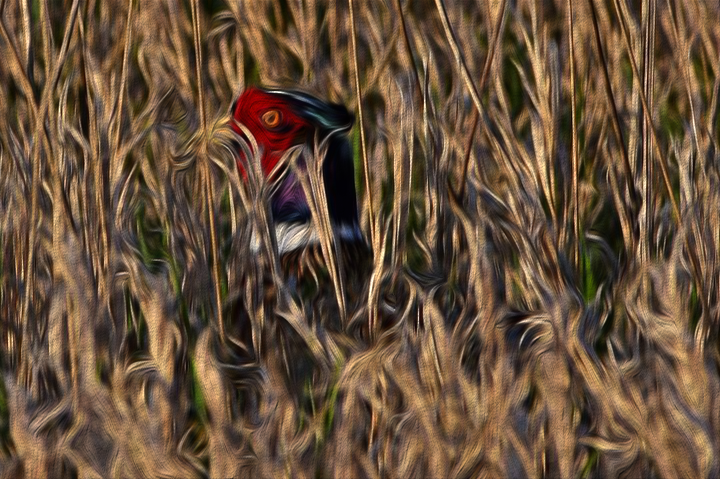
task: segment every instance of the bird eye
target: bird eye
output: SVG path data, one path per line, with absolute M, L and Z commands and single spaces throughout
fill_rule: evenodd
M 281 122 L 282 118 L 282 114 L 279 110 L 273 109 L 274 110 L 269 110 L 262 115 L 261 119 L 265 126 L 269 128 L 275 128 L 279 126 Z

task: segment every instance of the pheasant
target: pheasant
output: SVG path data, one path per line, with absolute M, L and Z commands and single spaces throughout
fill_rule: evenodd
M 312 218 L 310 205 L 300 177 L 313 159 L 311 153 L 319 142 L 326 142 L 327 148 L 322 164 L 322 181 L 330 223 L 346 268 L 358 269 L 367 266 L 369 251 L 359 227 L 352 152 L 347 135 L 354 122 L 354 116 L 342 105 L 324 102 L 313 96 L 297 90 L 265 89 L 252 87 L 245 90 L 232 106 L 233 129 L 242 138 L 249 140 L 239 125 L 243 125 L 253 136 L 260 151 L 252 153 L 256 159 L 259 155 L 262 174 L 273 186 L 270 198 L 270 207 L 281 263 L 286 275 L 298 277 L 306 270 L 314 271 L 323 260 L 320 244 L 320 235 Z M 307 146 L 294 165 L 280 164 L 286 152 L 296 146 Z M 247 179 L 246 162 L 250 161 L 240 148 L 237 165 L 242 178 Z M 257 243 L 252 246 L 256 251 L 260 248 Z

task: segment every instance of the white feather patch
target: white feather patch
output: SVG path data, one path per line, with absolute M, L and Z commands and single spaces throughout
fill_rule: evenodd
M 300 223 L 296 222 L 292 223 L 283 222 L 275 226 L 275 230 L 277 241 L 279 254 L 285 253 L 313 244 L 317 244 L 319 240 L 318 234 L 311 222 Z M 337 233 L 338 239 L 346 241 L 361 241 L 363 237 L 358 225 L 354 225 L 342 224 L 340 225 L 333 225 L 333 230 Z M 251 242 L 251 251 L 257 254 L 260 250 L 260 241 L 253 230 Z

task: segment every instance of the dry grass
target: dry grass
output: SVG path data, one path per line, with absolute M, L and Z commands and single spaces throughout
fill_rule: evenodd
M 458 477 L 720 477 L 720 208 L 718 113 L 720 62 L 717 4 L 699 1 L 401 1 L 172 1 L 0 1 L 0 310 L 2 387 L 0 391 L 0 477 L 57 478 L 222 477 Z M 348 106 L 358 118 L 353 134 L 363 227 L 375 257 L 367 272 L 343 283 L 343 270 L 351 269 L 324 236 L 317 284 L 288 287 L 268 230 L 267 187 L 256 175 L 243 185 L 234 166 L 228 107 L 246 84 L 297 86 Z M 262 255 L 249 253 L 252 230 L 264 232 Z M 325 218 L 322 197 L 314 202 L 316 220 Z M 306 186 L 320 192 L 311 173 Z

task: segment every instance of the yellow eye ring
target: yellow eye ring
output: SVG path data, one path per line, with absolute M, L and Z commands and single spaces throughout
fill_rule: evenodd
M 269 110 L 262 114 L 261 118 L 264 125 L 269 128 L 275 128 L 279 126 L 282 119 L 282 115 L 280 111 L 276 109 L 271 109 L 273 110 Z

